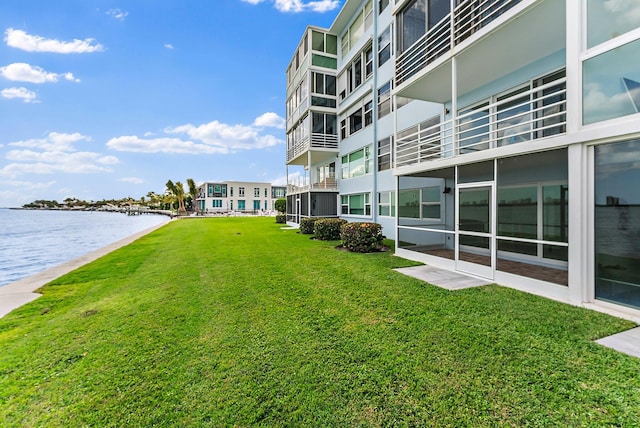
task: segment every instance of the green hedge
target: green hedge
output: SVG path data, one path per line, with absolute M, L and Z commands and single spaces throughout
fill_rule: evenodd
M 315 237 L 320 240 L 324 240 L 328 241 L 333 240 L 339 240 L 342 226 L 348 222 L 342 219 L 336 218 L 322 218 L 316 220 L 314 230 Z
M 382 227 L 379 223 L 361 222 L 345 223 L 341 228 L 340 238 L 343 240 L 343 246 L 350 251 L 364 253 L 378 251 L 382 246 L 383 238 Z
M 302 218 L 300 222 L 300 226 L 299 229 L 300 233 L 305 234 L 313 234 L 314 232 L 314 225 L 317 219 L 318 218 Z
M 286 224 L 286 215 L 281 215 L 279 214 L 275 217 L 277 225 L 278 224 Z

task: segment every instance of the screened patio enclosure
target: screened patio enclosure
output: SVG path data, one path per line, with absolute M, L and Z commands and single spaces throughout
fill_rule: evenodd
M 437 258 L 441 266 L 492 279 L 498 270 L 564 286 L 568 285 L 568 180 L 567 149 L 550 151 L 496 159 L 398 177 L 398 248 Z

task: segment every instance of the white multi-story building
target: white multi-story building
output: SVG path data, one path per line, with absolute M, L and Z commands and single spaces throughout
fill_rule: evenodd
M 225 181 L 220 183 L 208 182 L 201 184 L 198 188 L 198 195 L 196 199 L 198 210 L 205 213 L 225 213 L 232 212 L 253 213 L 270 212 L 275 211 L 274 203 L 277 199 L 286 197 L 286 187 L 280 186 L 272 186 L 271 183 L 254 182 Z
M 640 60 L 640 17 L 638 3 L 588 0 L 347 0 L 329 29 L 308 28 L 288 72 L 287 133 L 290 150 L 298 148 L 297 157 L 287 155 L 287 166 L 304 165 L 309 185 L 320 184 L 318 169 L 327 165 L 337 178 L 336 215 L 351 220 L 377 221 L 383 225 L 386 236 L 396 238 L 396 253 L 404 257 L 494 280 L 498 283 L 567 302 L 613 309 L 640 318 Z M 323 95 L 332 102 L 318 105 L 313 98 L 321 95 L 317 79 L 320 72 L 336 77 L 334 93 Z M 337 115 L 337 127 L 316 128 L 315 110 Z M 323 147 L 317 144 L 309 128 L 340 137 Z

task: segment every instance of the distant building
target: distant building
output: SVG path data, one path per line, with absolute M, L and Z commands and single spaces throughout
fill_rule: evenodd
M 274 186 L 270 183 L 256 182 L 225 181 L 220 183 L 212 182 L 206 182 L 198 187 L 198 195 L 196 201 L 197 208 L 200 212 L 209 213 L 227 213 L 231 212 L 250 213 L 255 214 L 275 211 L 274 204 L 277 199 L 286 197 L 286 187 L 282 186 Z
M 625 310 L 640 318 L 640 133 L 640 16 L 632 14 L 637 1 L 613 8 L 605 1 L 573 0 L 346 0 L 332 25 L 326 29 L 310 26 L 304 31 L 286 71 L 286 112 L 288 197 L 287 220 L 296 224 L 305 216 L 338 216 L 349 221 L 372 221 L 382 224 L 385 236 L 396 240 L 396 255 L 493 280 L 498 283 L 559 300 Z M 629 205 L 629 211 L 610 210 L 608 206 Z

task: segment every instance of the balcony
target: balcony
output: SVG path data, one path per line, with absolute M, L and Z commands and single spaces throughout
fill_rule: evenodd
M 335 174 L 330 174 L 329 176 L 317 182 L 311 183 L 307 183 L 287 184 L 287 194 L 290 195 L 298 193 L 302 193 L 310 191 L 322 191 L 337 192 L 338 190 L 337 180 L 336 179 Z
M 319 151 L 330 152 L 331 156 L 335 156 L 338 151 L 338 135 L 313 133 L 305 138 L 304 138 L 288 148 L 287 151 L 287 164 L 307 164 L 307 158 L 301 158 L 302 155 L 307 154 L 307 152 L 317 150 Z
M 450 101 L 454 83 L 457 94 L 464 94 L 535 62 L 562 51 L 566 44 L 566 10 L 564 1 L 554 0 L 468 0 L 460 2 L 458 6 L 396 59 L 396 88 L 393 95 L 442 103 Z M 456 57 L 455 76 L 453 72 L 453 61 Z
M 566 77 L 561 77 L 547 83 L 539 85 L 527 90 L 518 91 L 512 95 L 498 98 L 493 102 L 488 101 L 473 108 L 461 111 L 456 117 L 441 123 L 437 118 L 426 121 L 416 126 L 400 132 L 396 135 L 395 158 L 395 167 L 397 168 L 499 147 L 555 136 L 566 132 Z

